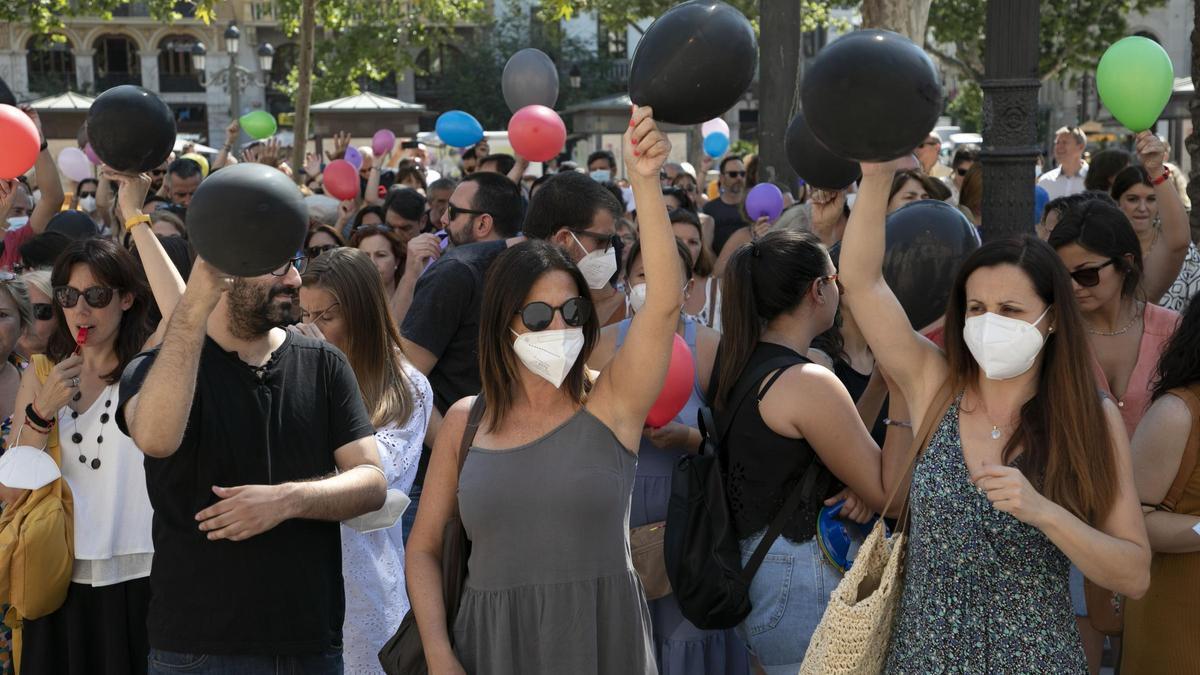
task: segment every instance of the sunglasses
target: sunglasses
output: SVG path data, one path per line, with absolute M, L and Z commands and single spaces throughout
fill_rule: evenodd
M 85 198 L 91 197 L 95 197 L 97 193 L 93 192 L 80 192 L 78 195 L 80 199 Z
M 735 178 L 745 177 L 747 172 L 745 171 L 730 171 L 725 173 L 726 177 Z
M 545 330 L 552 323 L 555 311 L 560 312 L 565 323 L 571 327 L 582 327 L 592 314 L 592 306 L 590 300 L 580 296 L 566 300 L 560 307 L 553 307 L 546 303 L 540 301 L 531 303 L 516 312 L 520 316 L 523 323 L 529 330 L 535 332 Z
M 1115 263 L 1116 259 L 1110 259 L 1104 263 L 1094 267 L 1080 269 L 1070 272 L 1071 278 L 1082 287 L 1094 287 L 1100 283 L 1100 270 Z
M 271 275 L 278 277 L 286 276 L 288 272 L 289 268 L 294 268 L 299 274 L 304 274 L 308 267 L 309 257 L 305 256 L 298 256 L 288 261 L 278 269 L 272 271 Z
M 457 219 L 461 214 L 480 215 L 484 215 L 488 213 L 485 211 L 477 210 L 458 207 L 452 203 L 448 203 L 447 210 L 449 219 L 452 221 Z
M 54 287 L 54 296 L 59 305 L 65 308 L 74 308 L 82 295 L 88 305 L 95 309 L 101 309 L 107 307 L 112 301 L 115 289 L 97 286 L 90 287 L 82 291 L 69 286 Z
M 308 247 L 304 251 L 305 254 L 309 259 L 318 257 L 324 253 L 339 247 L 335 244 L 333 245 L 324 245 Z
M 43 321 L 51 320 L 53 317 L 52 305 L 48 303 L 32 303 L 33 316 L 36 320 Z
M 596 233 L 585 230 L 571 232 L 577 236 L 581 235 L 589 238 L 598 244 L 598 251 L 607 252 L 612 246 L 616 245 L 616 241 L 620 239 L 619 235 L 614 234 L 610 235 Z

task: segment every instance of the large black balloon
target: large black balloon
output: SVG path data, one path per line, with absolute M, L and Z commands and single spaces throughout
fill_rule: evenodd
M 794 117 L 787 130 L 785 140 L 786 153 L 790 164 L 797 174 L 813 187 L 829 190 L 842 190 L 860 178 L 861 171 L 858 163 L 843 158 L 829 151 L 815 136 L 808 125 L 802 111 Z
M 242 163 L 216 171 L 203 181 L 194 194 L 187 212 L 187 223 L 189 239 L 199 256 L 227 274 L 246 277 L 262 275 L 279 268 L 302 249 L 308 225 L 308 214 L 301 192 L 286 175 L 274 168 L 259 163 Z
M 0 78 L 0 104 L 16 106 L 17 102 L 14 94 L 2 78 Z
M 104 163 L 120 172 L 137 173 L 151 170 L 165 162 L 173 148 L 176 138 L 175 120 L 170 108 L 151 91 L 132 85 L 121 85 L 107 90 L 97 97 L 90 107 L 87 121 L 88 137 L 93 149 Z
M 807 67 L 801 89 L 801 102 L 811 129 L 818 139 L 836 155 L 857 161 L 884 162 L 911 153 L 933 129 L 942 110 L 943 94 L 937 71 L 927 54 L 919 47 L 899 34 L 883 30 L 863 30 L 850 33 L 825 47 Z
M 963 213 L 953 206 L 939 200 L 921 200 L 909 204 L 888 215 L 886 221 L 886 247 L 882 274 L 904 308 L 912 326 L 919 330 L 931 324 L 944 314 L 958 269 L 965 258 L 980 245 L 976 230 Z
M 638 42 L 629 74 L 629 92 L 633 103 L 640 106 L 652 106 L 656 120 L 679 125 L 698 124 L 719 116 L 733 106 L 752 83 L 757 66 L 758 50 L 752 26 L 740 12 L 726 3 L 713 0 L 692 0 L 673 7 L 652 23 Z

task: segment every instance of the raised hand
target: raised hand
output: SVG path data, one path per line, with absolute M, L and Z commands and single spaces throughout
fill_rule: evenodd
M 631 118 L 630 125 L 625 134 L 624 151 L 624 159 L 626 171 L 629 175 L 658 181 L 661 169 L 668 159 L 671 147 L 669 140 L 658 128 L 652 116 L 653 112 L 650 107 L 635 107 Z
M 1151 177 L 1156 178 L 1161 175 L 1165 160 L 1166 146 L 1152 131 L 1143 131 L 1136 135 L 1136 147 L 1139 160 Z
M 123 219 L 127 219 L 142 211 L 152 180 L 148 173 L 136 174 L 128 174 L 120 173 L 105 165 L 101 170 L 101 176 L 103 180 L 116 182 L 120 188 L 117 194 L 118 208 Z
M 879 163 L 871 163 L 867 162 L 859 163 L 864 177 L 876 175 L 883 175 L 889 178 L 899 171 L 910 169 L 916 169 L 921 166 L 915 155 L 909 154 L 887 162 Z
M 334 149 L 332 152 L 326 150 L 326 155 L 329 161 L 333 161 L 344 158 L 346 150 L 349 146 L 351 142 L 351 136 L 348 132 L 340 131 L 333 137 Z
M 72 354 L 54 366 L 33 403 L 35 412 L 44 419 L 51 419 L 79 393 L 79 376 L 82 368 L 83 358 L 80 354 Z

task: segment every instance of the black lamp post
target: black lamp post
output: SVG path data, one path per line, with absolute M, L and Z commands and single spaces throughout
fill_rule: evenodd
M 573 89 L 578 90 L 581 86 L 582 74 L 581 70 L 577 64 L 573 64 L 568 75 L 569 86 Z
M 254 83 L 265 87 L 270 77 L 275 49 L 268 43 L 263 43 L 257 49 L 259 72 L 255 73 L 236 64 L 237 54 L 240 47 L 240 31 L 235 22 L 231 22 L 223 34 L 226 50 L 230 58 L 229 66 L 216 72 L 209 79 L 206 69 L 206 61 L 207 49 L 203 43 L 197 42 L 191 49 L 193 68 L 198 74 L 202 85 L 225 86 L 230 94 L 231 114 L 236 119 L 240 114 L 240 91 Z

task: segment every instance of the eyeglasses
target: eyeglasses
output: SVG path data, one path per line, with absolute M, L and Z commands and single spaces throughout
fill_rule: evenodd
M 448 203 L 447 210 L 449 219 L 452 221 L 457 219 L 461 214 L 480 215 L 484 215 L 488 213 L 485 211 L 463 208 L 457 206 L 452 203 Z
M 942 144 L 939 141 L 931 139 L 929 139 L 920 144 L 920 147 L 939 146 Z
M 105 287 L 97 286 L 90 287 L 82 291 L 69 286 L 54 287 L 55 300 L 64 308 L 74 308 L 82 295 L 88 306 L 97 309 L 101 309 L 107 307 L 113 299 L 114 289 Z
M 725 173 L 726 177 L 735 178 L 745 177 L 747 173 L 746 171 L 730 171 Z
M 300 316 L 302 322 L 307 323 L 314 323 L 319 320 L 332 309 L 338 306 L 341 302 L 334 302 L 323 310 L 315 313 L 310 313 L 306 311 L 301 311 Z
M 571 231 L 572 235 L 582 235 L 589 238 L 598 244 L 597 250 L 607 252 L 615 243 L 620 237 L 615 234 L 604 234 L 596 233 L 585 230 Z
M 1117 259 L 1110 259 L 1104 263 L 1094 267 L 1079 269 L 1070 272 L 1071 278 L 1082 287 L 1094 287 L 1100 283 L 1100 270 L 1115 263 Z
M 566 300 L 560 307 L 553 307 L 543 302 L 533 302 L 514 313 L 520 315 L 523 323 L 529 330 L 535 332 L 545 330 L 552 323 L 555 311 L 561 313 L 564 322 L 571 327 L 582 327 L 590 317 L 592 312 L 592 306 L 590 300 L 580 296 Z
M 96 197 L 96 193 L 94 192 L 80 192 L 78 195 L 80 199 L 92 197 Z
M 33 316 L 36 320 L 43 321 L 51 320 L 53 317 L 53 312 L 52 305 L 48 303 L 32 303 Z
M 324 253 L 339 247 L 335 244 L 331 245 L 326 245 L 314 246 L 306 248 L 304 252 L 309 259 L 318 257 Z
M 816 281 L 819 283 L 833 283 L 836 287 L 839 293 L 844 293 L 844 289 L 839 279 L 839 274 L 834 274 L 818 277 Z
M 271 276 L 282 277 L 287 275 L 289 268 L 294 268 L 299 274 L 304 274 L 307 269 L 309 261 L 309 257 L 305 256 L 298 256 L 288 261 L 278 269 L 271 272 Z

